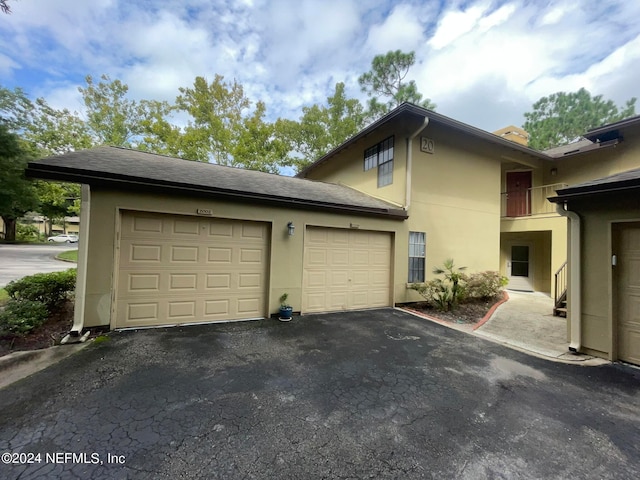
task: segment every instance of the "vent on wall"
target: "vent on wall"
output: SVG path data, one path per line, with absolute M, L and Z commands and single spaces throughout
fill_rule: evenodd
M 435 144 L 433 140 L 426 137 L 421 137 L 421 146 L 420 148 L 422 152 L 433 154 L 435 150 Z

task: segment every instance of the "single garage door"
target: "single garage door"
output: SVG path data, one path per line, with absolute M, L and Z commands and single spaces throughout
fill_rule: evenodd
M 640 224 L 630 224 L 621 226 L 619 230 L 619 249 L 617 271 L 618 288 L 617 289 L 618 359 L 640 365 Z
M 116 303 L 116 324 L 118 328 L 257 318 L 265 317 L 266 309 L 266 275 L 269 249 L 268 226 L 264 223 L 172 215 L 126 212 L 122 214 Z
M 304 249 L 304 264 L 302 309 L 303 313 L 338 311 L 391 306 L 391 237 L 390 233 L 367 231 L 314 227 L 307 227 L 305 234 Z

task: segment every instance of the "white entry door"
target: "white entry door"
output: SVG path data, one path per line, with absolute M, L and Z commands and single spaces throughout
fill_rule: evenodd
M 507 263 L 507 274 L 509 281 L 507 288 L 512 290 L 529 291 L 533 291 L 533 283 L 531 257 L 531 246 L 527 244 L 512 244 L 510 248 L 510 258 Z

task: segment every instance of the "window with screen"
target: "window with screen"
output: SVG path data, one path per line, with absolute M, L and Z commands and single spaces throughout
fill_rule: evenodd
M 408 283 L 419 283 L 425 281 L 426 240 L 426 232 L 409 232 L 409 258 Z
M 394 139 L 394 137 L 390 137 L 375 145 L 366 149 L 364 153 L 364 172 L 378 167 L 378 187 L 382 187 L 391 184 L 393 180 Z

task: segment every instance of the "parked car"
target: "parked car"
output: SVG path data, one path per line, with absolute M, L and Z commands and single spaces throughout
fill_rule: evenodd
M 61 235 L 51 236 L 53 237 L 48 237 L 48 242 L 63 243 L 77 243 L 79 238 L 77 235 L 67 234 L 59 234 Z

